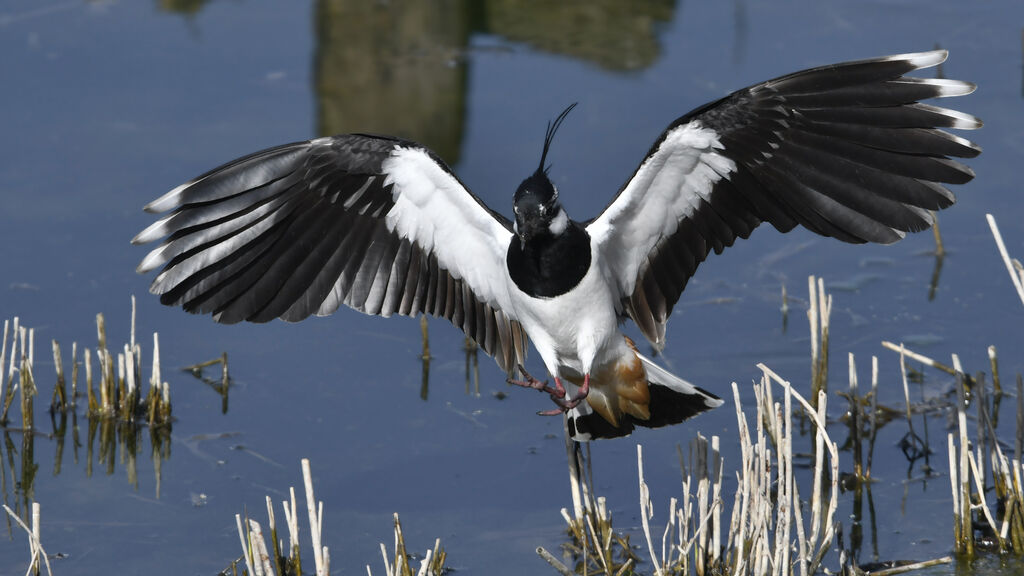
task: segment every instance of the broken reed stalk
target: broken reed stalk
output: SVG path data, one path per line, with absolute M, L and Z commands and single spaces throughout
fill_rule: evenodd
M 5 379 L 3 373 L 3 367 L 5 363 L 7 351 L 7 343 L 9 336 L 10 321 L 4 319 L 4 325 L 2 345 L 0 348 L 0 398 L 2 398 L 5 387 L 4 383 Z
M 878 570 L 874 570 L 870 572 L 870 576 L 893 576 L 938 565 L 947 564 L 952 563 L 953 559 L 950 555 L 940 558 L 924 561 Z
M 19 391 L 22 420 L 22 425 L 25 430 L 32 430 L 34 426 L 34 398 L 37 393 L 32 368 L 33 363 L 31 350 L 33 349 L 32 341 L 34 337 L 34 330 L 27 330 L 23 325 L 20 329 L 20 338 L 22 353 L 19 371 Z M 30 350 L 29 355 L 25 354 L 25 349 Z M 26 339 L 28 344 L 26 348 Z
M 68 406 L 66 381 L 63 368 L 62 356 L 59 344 L 56 340 L 52 340 L 52 346 L 54 362 L 57 376 L 57 380 L 55 386 L 50 408 L 51 412 L 66 412 Z
M 854 473 L 858 483 L 865 478 L 862 454 L 861 429 L 861 408 L 855 360 L 853 353 L 848 354 L 849 377 L 850 429 L 851 429 Z M 909 402 L 908 404 L 908 416 L 909 414 Z
M 83 362 L 86 374 L 87 392 L 87 406 L 89 414 L 96 414 L 99 409 L 99 404 L 94 390 L 92 369 L 91 352 L 89 348 L 85 348 L 83 354 Z
M 1024 303 L 1024 272 L 1019 261 L 1010 257 L 1007 250 L 1000 233 L 994 217 L 990 214 L 985 215 L 992 233 L 998 249 L 1013 285 L 1023 305 Z
M 6 380 L 7 382 L 6 390 L 2 399 L 2 410 L 0 410 L 0 423 L 5 425 L 8 421 L 8 411 L 13 401 L 17 386 L 14 382 L 14 376 L 16 368 L 17 348 L 19 331 L 19 318 L 14 316 L 13 323 L 13 329 L 11 333 L 11 349 Z
M 819 390 L 827 392 L 829 344 L 829 328 L 832 305 L 832 297 L 825 292 L 823 279 L 810 275 L 808 279 L 809 298 L 810 306 L 808 313 L 811 336 L 811 393 L 812 403 L 816 405 Z
M 1002 395 L 1002 389 L 999 376 L 998 365 L 997 351 L 994 345 L 990 345 L 987 350 L 990 362 L 992 372 L 993 390 L 996 395 Z
M 955 369 L 940 363 L 928 357 L 905 348 L 902 344 L 898 345 L 888 341 L 882 341 L 881 344 L 883 347 L 895 352 L 903 354 L 907 357 L 930 367 L 935 368 L 955 377 L 957 373 Z
M 29 539 L 30 553 L 30 561 L 26 576 L 29 574 L 39 574 L 41 570 L 40 558 L 46 567 L 47 575 L 52 576 L 52 570 L 49 562 L 49 558 L 41 543 L 41 505 L 37 502 L 33 502 L 31 506 L 32 513 L 31 518 L 32 524 L 31 528 L 10 508 L 5 504 L 2 506 L 10 518 L 14 519 L 17 524 L 25 531 Z
M 972 522 L 970 484 L 969 480 L 968 443 L 966 420 L 966 395 L 964 379 L 960 373 L 957 377 L 957 423 L 959 435 L 959 447 L 957 460 L 959 464 L 956 477 L 959 483 L 958 489 L 959 493 L 958 499 L 960 506 L 959 514 L 960 524 L 960 540 L 955 543 L 955 550 L 969 558 L 974 556 L 974 542 Z
M 1014 453 L 1015 461 L 1022 462 L 1022 451 L 1024 451 L 1024 377 L 1018 373 L 1016 381 L 1017 404 L 1016 425 L 1017 433 L 1015 439 L 1015 451 Z
M 879 372 L 877 356 L 872 356 L 872 371 L 871 394 L 871 399 L 869 419 L 870 428 L 869 437 L 869 446 L 868 450 L 866 475 L 870 479 L 873 463 L 873 456 L 878 426 L 877 421 L 878 409 L 877 405 L 878 397 L 878 380 Z
M 319 507 L 315 505 L 316 501 L 314 495 L 309 459 L 302 459 L 301 464 L 304 482 L 307 508 L 317 576 L 326 576 L 328 572 L 327 564 L 329 556 L 327 548 L 322 546 L 321 540 L 323 513 L 323 503 L 319 501 Z
M 428 322 L 426 315 L 422 314 L 420 316 L 420 322 L 422 341 L 422 345 L 421 360 L 427 361 L 431 359 L 430 347 L 429 345 Z
M 936 244 L 935 255 L 940 258 L 944 257 L 946 253 L 944 247 L 940 231 L 939 223 L 937 214 L 933 211 L 931 212 L 932 220 L 932 226 L 933 236 Z

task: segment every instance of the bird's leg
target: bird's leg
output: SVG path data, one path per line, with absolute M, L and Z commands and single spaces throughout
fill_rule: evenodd
M 512 378 L 507 378 L 506 382 L 510 384 L 533 389 L 548 393 L 553 398 L 563 399 L 565 395 L 565 390 L 560 380 L 556 376 L 555 381 L 555 387 L 549 386 L 546 381 L 540 381 L 529 374 L 521 364 L 517 368 L 523 376 L 525 380 L 516 380 Z
M 583 383 L 575 395 L 567 399 L 564 398 L 564 389 L 562 390 L 563 396 L 556 397 L 553 393 L 551 396 L 552 401 L 560 408 L 538 412 L 539 415 L 559 415 L 575 407 L 589 395 L 589 374 L 585 374 Z M 556 377 L 556 383 L 561 387 L 560 383 Z

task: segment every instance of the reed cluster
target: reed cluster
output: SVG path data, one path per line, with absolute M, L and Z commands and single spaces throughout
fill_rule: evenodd
M 145 421 L 152 427 L 171 423 L 171 408 L 169 384 L 161 380 L 158 333 L 153 333 L 153 351 L 148 391 L 143 395 L 142 389 L 144 380 L 142 347 L 135 339 L 135 300 L 132 296 L 130 340 L 114 352 L 108 349 L 105 319 L 101 313 L 96 315 L 97 343 L 95 349 L 83 348 L 80 363 L 77 342 L 72 342 L 71 365 L 71 390 L 69 394 L 61 347 L 55 339 L 52 344 L 56 381 L 50 407 L 50 413 L 65 413 L 76 405 L 79 394 L 78 390 L 80 367 L 84 367 L 88 415 L 114 419 L 130 423 Z M 3 342 L 0 348 L 0 366 L 7 366 L 6 376 L 0 371 L 0 426 L 8 427 L 9 411 L 16 393 L 20 395 L 22 426 L 25 431 L 34 429 L 34 399 L 38 392 L 34 370 L 34 330 L 21 325 L 19 318 L 4 321 Z M 94 379 L 94 354 L 97 371 Z
M 732 499 L 731 513 L 727 514 L 723 481 L 725 465 L 719 449 L 720 438 L 698 436 L 690 444 L 689 466 L 683 465 L 682 497 L 670 499 L 666 519 L 659 536 L 652 524 L 654 512 L 644 475 L 642 446 L 637 446 L 638 480 L 642 529 L 654 576 L 682 575 L 815 574 L 837 535 L 836 509 L 838 504 L 839 457 L 837 444 L 831 440 L 825 427 L 826 395 L 821 391 L 816 410 L 784 380 L 762 364 L 762 378 L 753 387 L 757 413 L 750 422 L 741 408 L 739 385 L 732 383 L 742 457 L 736 475 L 738 484 Z M 570 466 L 570 482 L 574 496 L 574 514 L 561 510 L 573 540 L 565 549 L 572 560 L 573 568 L 542 548 L 537 552 L 561 574 L 603 574 L 609 576 L 633 574 L 640 559 L 634 555 L 627 537 L 614 533 L 605 500 L 592 494 L 592 474 L 580 474 L 583 465 Z M 808 499 L 801 498 L 793 458 L 793 429 L 791 417 L 794 401 L 816 428 L 817 443 L 809 480 L 812 487 Z M 783 394 L 780 400 L 773 398 L 772 385 L 782 386 Z
M 253 576 L 285 576 L 302 574 L 299 510 L 294 487 L 291 487 L 289 500 L 281 502 L 288 534 L 287 545 L 280 535 L 271 498 L 266 496 L 266 505 L 271 546 L 267 546 L 262 526 L 256 520 L 236 514 L 237 528 L 243 552 L 242 574 Z M 444 565 L 446 554 L 439 541 L 435 540 L 434 547 L 425 552 L 418 569 L 414 573 L 397 512 L 394 516 L 394 551 L 389 553 L 384 543 L 380 544 L 385 576 L 440 576 L 447 571 Z M 304 485 L 310 540 L 312 546 L 316 576 L 330 576 L 330 554 L 322 539 L 323 517 L 323 502 L 315 500 L 309 459 L 302 459 L 301 463 Z M 237 559 L 224 573 L 238 574 L 239 566 Z M 367 576 L 372 576 L 372 571 L 367 564 Z
M 956 553 L 969 558 L 974 556 L 981 550 L 989 550 L 1020 555 L 1024 554 L 1024 490 L 1022 480 L 1024 473 L 1021 457 L 1021 445 L 1024 438 L 1024 392 L 1021 377 L 1017 378 L 1017 406 L 1015 451 L 1013 455 L 1006 455 L 995 434 L 996 421 L 993 417 L 1001 392 L 996 392 L 990 396 L 984 379 L 972 379 L 963 372 L 959 358 L 954 354 L 952 360 L 956 376 L 956 434 L 948 433 L 947 444 L 954 524 L 954 545 Z M 978 409 L 972 430 L 968 425 L 968 410 L 973 403 Z M 989 506 L 989 491 L 994 499 L 994 506 Z

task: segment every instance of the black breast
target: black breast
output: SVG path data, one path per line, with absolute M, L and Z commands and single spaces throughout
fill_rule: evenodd
M 565 294 L 579 284 L 589 269 L 591 262 L 590 238 L 584 228 L 575 222 L 571 222 L 564 233 L 556 237 L 546 235 L 534 238 L 524 245 L 520 241 L 519 237 L 514 235 L 510 243 L 507 255 L 507 265 L 510 276 L 520 290 L 533 297 L 549 298 Z

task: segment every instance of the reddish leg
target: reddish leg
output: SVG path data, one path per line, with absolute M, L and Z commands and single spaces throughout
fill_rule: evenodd
M 552 399 L 559 408 L 538 412 L 539 415 L 559 415 L 575 407 L 589 395 L 589 374 L 585 374 L 584 381 L 582 385 L 575 395 L 568 399 L 561 396 L 557 397 L 554 395 L 551 396 Z M 556 383 L 561 387 L 560 383 L 556 377 Z
M 518 369 L 523 376 L 525 380 L 516 380 L 512 378 L 507 378 L 506 382 L 510 384 L 533 389 L 548 393 L 553 398 L 563 399 L 565 395 L 565 389 L 558 377 L 554 378 L 555 383 L 554 387 L 549 386 L 546 381 L 539 381 L 528 373 L 522 365 L 518 365 Z

